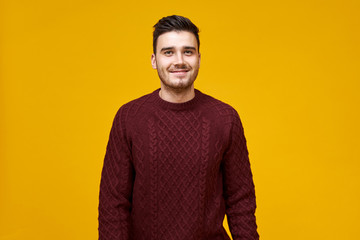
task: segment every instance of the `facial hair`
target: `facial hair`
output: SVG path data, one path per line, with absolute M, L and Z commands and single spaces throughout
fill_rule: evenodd
M 193 84 L 198 74 L 199 68 L 195 69 L 193 73 L 184 81 L 180 80 L 180 82 L 176 84 L 173 84 L 170 78 L 170 72 L 180 70 L 184 70 L 189 72 L 194 69 L 189 66 L 186 64 L 179 64 L 175 65 L 171 65 L 166 71 L 169 73 L 168 77 L 164 74 L 158 70 L 158 75 L 161 81 L 164 86 L 165 87 L 172 90 L 172 91 L 179 92 L 183 91 L 190 88 Z

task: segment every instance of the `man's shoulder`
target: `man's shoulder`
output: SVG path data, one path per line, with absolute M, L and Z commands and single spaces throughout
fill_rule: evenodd
M 242 125 L 239 114 L 238 114 L 237 110 L 228 103 L 226 103 L 216 98 L 206 94 L 204 94 L 204 105 L 206 105 L 205 109 L 205 115 L 209 117 L 219 128 L 220 129 L 231 129 L 233 125 L 238 126 L 242 129 Z
M 143 105 L 152 105 L 150 104 L 154 102 L 155 97 L 154 97 L 159 90 L 160 89 L 158 89 L 151 92 L 149 93 L 141 96 L 130 101 L 122 105 L 120 108 L 129 108 L 133 110 L 139 109 L 143 107 L 145 106 Z
M 155 92 L 150 92 L 152 93 L 149 93 L 134 99 L 122 105 L 121 108 L 129 108 L 138 107 L 144 105 L 147 101 L 148 103 L 148 101 L 154 93 Z
M 233 117 L 238 115 L 237 111 L 229 104 L 212 96 L 208 95 L 209 94 L 202 93 L 203 95 L 203 100 L 205 109 L 212 112 L 217 115 L 222 116 L 226 116 Z
M 154 95 L 157 90 L 156 90 L 152 92 L 134 99 L 120 106 L 118 110 L 116 115 L 119 117 L 124 117 L 126 118 L 130 116 L 134 116 L 138 114 L 138 113 L 147 109 L 151 108 L 151 104 Z

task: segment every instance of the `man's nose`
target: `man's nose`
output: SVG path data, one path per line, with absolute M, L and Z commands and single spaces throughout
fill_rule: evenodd
M 177 55 L 176 53 L 176 63 L 174 64 L 182 64 L 180 65 L 184 64 L 184 57 L 182 53 L 178 53 Z

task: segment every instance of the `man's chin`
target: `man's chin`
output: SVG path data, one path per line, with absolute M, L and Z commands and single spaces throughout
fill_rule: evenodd
M 186 90 L 187 90 L 192 87 L 194 81 L 188 81 L 190 80 L 182 81 L 183 80 L 175 82 L 170 82 L 170 83 L 162 81 L 163 85 L 168 88 L 174 90 L 172 91 L 180 92 Z

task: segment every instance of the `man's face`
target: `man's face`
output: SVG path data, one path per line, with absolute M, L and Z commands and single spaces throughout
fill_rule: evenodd
M 200 64 L 200 54 L 198 51 L 197 39 L 193 33 L 185 31 L 170 31 L 159 36 L 157 41 L 156 56 L 154 53 L 151 58 L 152 67 L 157 70 L 159 77 L 161 81 L 162 87 L 167 87 L 177 91 L 180 91 L 192 87 L 198 73 Z

